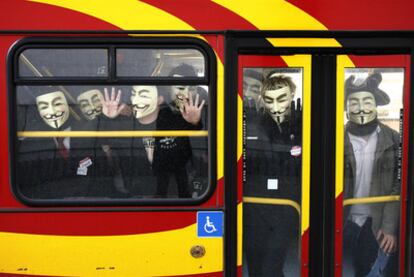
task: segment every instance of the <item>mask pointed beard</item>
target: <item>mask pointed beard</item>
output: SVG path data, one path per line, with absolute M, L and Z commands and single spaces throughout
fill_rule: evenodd
M 276 116 L 277 122 L 279 125 L 281 122 L 281 116 Z
M 58 121 L 56 120 L 54 120 L 55 127 L 56 129 L 59 128 Z
M 289 110 L 285 110 L 281 112 L 270 112 L 270 114 L 273 120 L 279 125 L 288 120 L 289 115 L 290 111 Z

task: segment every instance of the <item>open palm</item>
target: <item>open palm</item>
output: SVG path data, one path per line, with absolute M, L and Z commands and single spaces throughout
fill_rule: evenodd
M 104 89 L 104 94 L 103 109 L 102 111 L 104 115 L 110 118 L 116 118 L 122 111 L 126 106 L 124 103 L 120 105 L 120 101 L 122 93 L 123 92 L 119 89 L 117 95 L 115 92 L 115 88 L 113 87 L 111 91 L 111 95 L 109 96 L 107 88 Z
M 186 121 L 196 126 L 199 122 L 201 117 L 201 112 L 205 102 L 203 99 L 199 106 L 199 94 L 196 94 L 195 102 L 194 100 L 193 102 L 193 97 L 191 93 L 189 97 L 187 100 L 184 104 L 184 107 L 180 110 L 183 117 Z

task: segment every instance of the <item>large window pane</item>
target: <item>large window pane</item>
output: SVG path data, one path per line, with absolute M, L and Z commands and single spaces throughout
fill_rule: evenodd
M 243 242 L 244 276 L 298 276 L 300 271 L 299 255 L 300 235 L 301 178 L 302 146 L 302 115 L 301 100 L 303 96 L 303 68 L 244 68 L 243 75 L 244 146 L 243 221 Z
M 208 91 L 205 87 L 195 86 L 145 86 L 137 84 L 133 86 L 104 87 L 100 86 L 18 86 L 16 91 L 17 109 L 17 161 L 16 178 L 18 190 L 22 195 L 30 200 L 87 200 L 130 199 L 201 198 L 208 188 Z
M 346 68 L 345 73 L 345 102 L 344 173 L 344 185 L 343 196 L 344 200 L 343 259 L 343 276 L 398 276 L 398 267 L 400 207 L 399 197 L 401 184 L 400 173 L 400 130 L 402 123 L 404 72 L 403 68 Z

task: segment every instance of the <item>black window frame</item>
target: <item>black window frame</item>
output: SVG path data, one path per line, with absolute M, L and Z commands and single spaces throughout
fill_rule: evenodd
M 9 151 L 10 173 L 10 188 L 16 199 L 25 205 L 37 207 L 86 206 L 184 206 L 200 205 L 210 199 L 216 189 L 217 177 L 217 137 L 216 132 L 217 112 L 217 99 L 216 95 L 217 85 L 217 65 L 215 53 L 207 43 L 200 39 L 189 37 L 176 37 L 139 37 L 135 38 L 127 37 L 33 37 L 23 38 L 12 46 L 8 53 L 7 60 L 8 103 L 9 125 Z M 135 84 L 146 85 L 167 86 L 178 85 L 203 85 L 208 86 L 208 144 L 208 188 L 200 198 L 189 198 L 123 199 L 118 198 L 110 199 L 34 199 L 29 198 L 19 191 L 16 180 L 17 169 L 16 165 L 17 145 L 17 131 L 15 122 L 17 117 L 17 86 L 26 85 L 34 86 L 55 85 L 83 85 L 120 86 L 137 85 Z M 108 76 L 72 77 L 19 77 L 19 57 L 22 52 L 28 49 L 108 49 Z M 155 76 L 142 77 L 117 77 L 116 72 L 116 49 L 192 49 L 197 50 L 203 55 L 205 74 L 201 77 L 182 77 L 178 78 L 166 76 L 159 77 Z

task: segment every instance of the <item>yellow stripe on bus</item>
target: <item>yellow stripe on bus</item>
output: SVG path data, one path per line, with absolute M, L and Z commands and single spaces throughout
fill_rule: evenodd
M 0 232 L 0 245 L 8 247 L 0 247 L 0 273 L 57 276 L 171 276 L 197 274 L 203 274 L 211 272 L 221 272 L 223 268 L 223 238 L 197 238 L 197 225 L 193 224 L 185 228 L 169 231 L 146 234 L 110 236 L 69 236 L 24 234 Z M 191 257 L 190 250 L 194 245 L 202 245 L 205 249 L 205 256 L 198 258 Z
M 18 137 L 38 138 L 53 137 L 204 137 L 208 136 L 208 131 L 29 131 L 25 132 L 17 132 Z
M 193 30 L 193 28 L 182 20 L 162 10 L 143 2 L 136 0 L 121 0 L 113 1 L 91 0 L 86 1 L 82 0 L 73 0 L 69 1 L 65 0 L 32 0 L 30 1 L 53 5 L 77 11 L 95 17 L 119 27 L 125 30 L 168 30 L 172 29 L 181 30 Z
M 218 4 L 236 13 L 247 20 L 259 29 L 262 30 L 326 30 L 326 27 L 304 11 L 297 7 L 287 1 L 281 0 L 259 0 L 255 1 L 247 0 L 232 1 L 224 0 L 213 0 Z

